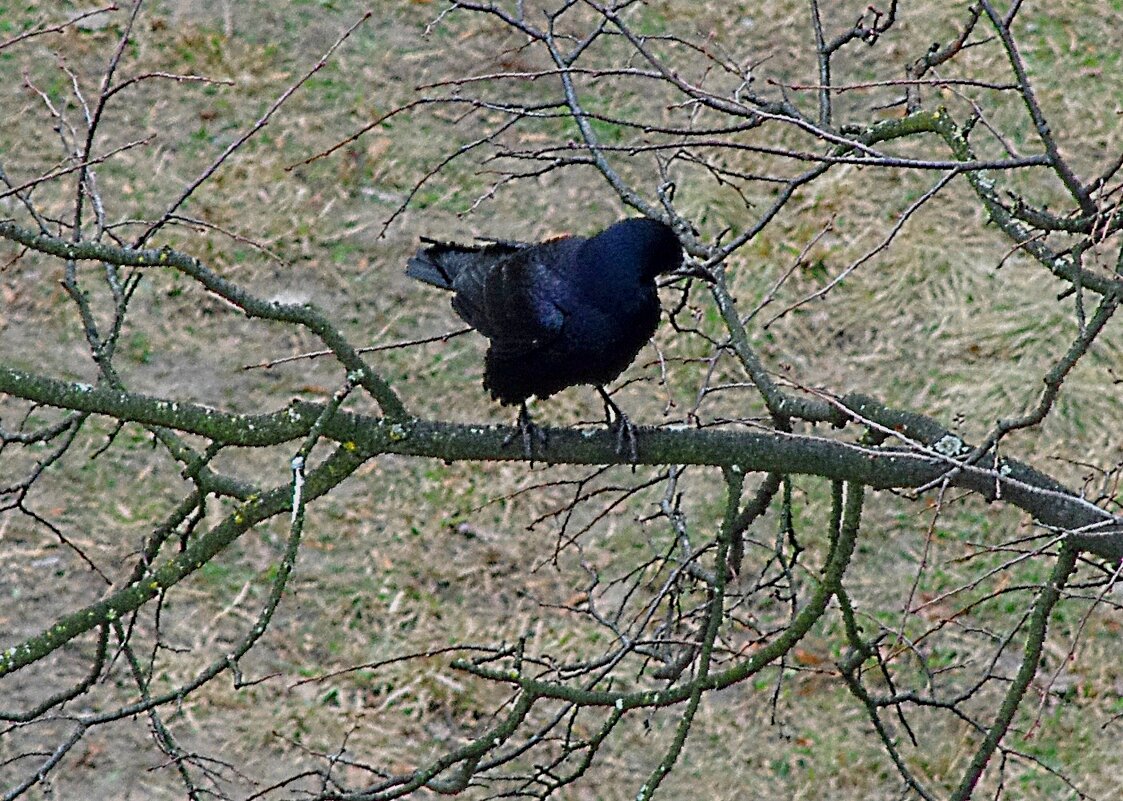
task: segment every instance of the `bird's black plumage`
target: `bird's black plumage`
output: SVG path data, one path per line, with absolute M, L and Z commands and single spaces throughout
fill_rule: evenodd
M 535 244 L 499 243 L 470 246 L 428 241 L 408 262 L 407 275 L 455 293 L 451 304 L 459 316 L 491 341 L 485 360 L 484 385 L 497 400 L 506 405 L 524 404 L 529 397 L 546 398 L 572 385 L 587 384 L 602 387 L 622 373 L 657 329 L 660 312 L 655 277 L 681 267 L 682 248 L 672 229 L 660 221 L 638 218 L 620 221 L 591 238 L 567 237 Z

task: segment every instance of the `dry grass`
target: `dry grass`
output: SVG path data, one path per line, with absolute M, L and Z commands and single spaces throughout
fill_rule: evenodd
M 529 637 L 536 650 L 563 657 L 596 651 L 599 634 L 585 619 L 554 611 L 588 584 L 583 562 L 613 576 L 667 533 L 640 521 L 658 497 L 650 493 L 614 512 L 552 562 L 559 535 L 557 518 L 525 528 L 567 498 L 562 486 L 511 496 L 541 481 L 579 476 L 580 470 L 527 471 L 522 465 L 445 465 L 391 457 L 378 460 L 312 513 L 296 576 L 266 638 L 241 668 L 263 682 L 241 689 L 214 682 L 167 716 L 184 748 L 220 755 L 247 777 L 230 779 L 243 795 L 339 749 L 343 738 L 366 761 L 401 769 L 458 742 L 502 700 L 494 689 L 449 671 L 447 655 L 316 678 L 416 650 Z M 398 119 L 327 160 L 285 169 L 414 96 L 414 86 L 501 62 L 519 41 L 489 32 L 481 21 L 452 22 L 422 36 L 439 4 L 398 0 L 379 4 L 376 16 L 192 204 L 187 212 L 265 245 L 275 258 L 216 231 L 178 229 L 167 240 L 264 296 L 307 299 L 329 310 L 354 343 L 380 343 L 450 330 L 458 325 L 443 299 L 405 280 L 401 267 L 419 236 L 536 238 L 563 230 L 592 231 L 623 212 L 591 172 L 512 186 L 465 214 L 489 184 L 469 166 L 455 167 L 428 185 L 382 236 L 382 223 L 422 173 L 475 132 L 448 113 L 426 111 Z M 1035 401 L 1042 374 L 1076 334 L 1071 304 L 1056 303 L 1057 286 L 1019 254 L 1004 261 L 1006 244 L 983 221 L 964 187 L 952 187 L 907 224 L 898 242 L 827 296 L 753 334 L 764 358 L 795 385 L 859 390 L 952 424 L 972 439 Z M 362 3 L 153 3 L 129 54 L 128 69 L 191 72 L 237 81 L 233 88 L 148 82 L 104 125 L 107 143 L 159 130 L 159 158 L 128 155 L 99 170 L 100 189 L 122 216 L 160 208 L 354 20 Z M 706 700 L 687 754 L 664 790 L 666 797 L 896 799 L 900 786 L 864 719 L 818 668 L 829 669 L 838 637 L 824 630 L 810 639 L 772 708 L 774 673 Z M 324 398 L 339 380 L 331 364 L 313 361 L 247 373 L 241 366 L 315 347 L 309 338 L 244 321 L 182 279 L 155 274 L 141 287 L 119 365 L 126 383 L 139 390 L 243 411 L 275 406 L 295 395 Z M 835 228 L 810 253 L 833 273 L 875 245 L 932 178 L 841 168 L 800 198 L 731 265 L 740 303 L 750 309 L 833 216 Z M 1121 5 L 1061 2 L 1030 18 L 1039 35 L 1026 37 L 1040 96 L 1080 169 L 1119 147 L 1119 59 L 1110 43 L 1123 21 Z M 117 566 L 181 488 L 175 477 L 153 482 L 168 465 L 139 433 L 95 462 L 74 461 L 46 478 L 33 500 L 99 563 Z M 1063 698 L 1048 697 L 1035 736 L 1019 743 L 1100 798 L 1118 797 L 1121 757 L 1110 716 L 1121 711 L 1117 622 L 1104 616 L 1088 624 Z M 185 654 L 169 659 L 159 689 L 188 677 L 249 625 L 284 537 L 283 526 L 266 526 L 201 570 L 163 615 L 165 641 Z M 1079 484 L 1089 457 L 1103 468 L 1123 458 L 1119 366 L 1123 361 L 1123 331 L 1116 325 L 1069 379 L 1060 406 L 1041 429 L 1009 439 L 1008 448 L 1061 478 Z M 57 161 L 57 136 L 18 77 L 25 72 L 55 100 L 67 95 L 53 52 L 86 81 L 98 75 L 118 33 L 113 29 L 72 31 L 0 55 L 0 164 L 16 177 Z M 98 595 L 104 587 L 72 553 L 19 515 L 0 515 L 0 625 L 4 644 L 34 632 L 57 612 Z M 0 271 L 0 349 L 7 363 L 88 381 L 95 375 L 57 276 L 31 258 Z M 649 3 L 652 19 L 763 56 L 770 75 L 804 81 L 809 74 L 802 3 Z M 416 412 L 457 420 L 509 420 L 479 389 L 482 341 L 473 336 L 379 355 L 377 362 Z M 42 797 L 178 798 L 182 789 L 138 721 L 96 731 Z M 925 547 L 926 511 L 889 497 L 876 499 L 851 593 L 870 608 L 899 609 Z M 967 499 L 944 511 L 921 590 L 932 595 L 965 579 L 970 543 L 1003 541 L 1024 524 L 1018 515 Z M 636 721 L 569 799 L 631 799 L 676 722 L 672 713 Z M 911 765 L 938 787 L 953 780 L 970 751 L 966 731 L 943 718 L 915 719 L 942 747 L 906 751 Z M 664 386 L 634 384 L 620 401 L 646 423 L 676 417 L 693 404 L 696 385 L 687 371 Z M 954 16 L 938 3 L 912 4 L 886 51 L 898 60 L 915 55 L 914 42 L 946 38 Z M 729 197 L 686 185 L 681 200 L 712 236 L 739 213 Z M 594 394 L 573 389 L 539 408 L 546 422 L 598 419 Z M 1070 792 L 1053 779 L 1013 769 L 1007 799 L 1056 799 Z M 797 505 L 813 541 L 826 490 L 811 480 L 797 482 Z M 288 452 L 237 455 L 264 483 L 285 480 Z M 803 268 L 783 287 L 772 308 L 781 308 L 823 285 L 823 274 Z M 701 357 L 706 347 L 663 326 L 655 342 L 666 357 Z M 698 518 L 707 520 L 720 478 L 700 470 L 691 476 Z M 1079 615 L 1075 604 L 1059 621 L 1047 669 L 1058 670 Z M 25 3 L 0 21 L 13 31 L 54 4 Z M 2 763 L 29 741 L 0 738 L 0 786 L 21 765 Z M 47 690 L 18 680 L 8 697 L 26 702 Z M 653 350 L 628 376 L 657 376 Z M 981 625 L 1011 613 L 997 603 L 979 612 Z M 846 68 L 870 78 L 889 70 L 858 62 Z M 59 677 L 81 672 L 73 658 L 58 659 Z M 702 412 L 719 417 L 726 401 L 714 394 Z M 963 633 L 962 649 L 983 648 L 985 637 Z M 776 521 L 766 520 L 754 534 L 770 543 Z

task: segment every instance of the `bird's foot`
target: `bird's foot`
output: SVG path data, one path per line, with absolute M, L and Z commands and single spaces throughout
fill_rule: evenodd
M 517 422 L 517 429 L 506 437 L 502 443 L 503 447 L 510 445 L 517 436 L 522 444 L 524 456 L 533 463 L 534 454 L 534 443 L 538 444 L 543 453 L 547 447 L 547 436 L 545 431 L 535 424 L 531 418 L 525 402 L 521 404 Z
M 633 467 L 638 463 L 637 427 L 610 397 L 603 387 L 598 386 L 597 389 L 601 396 L 605 408 L 606 424 L 610 431 L 616 433 L 616 443 L 615 452 L 622 457 L 626 455 Z
M 633 469 L 638 462 L 637 427 L 626 415 L 620 414 L 614 424 L 610 424 L 610 429 L 615 428 L 617 437 L 616 448 L 616 454 L 623 457 L 626 453 Z

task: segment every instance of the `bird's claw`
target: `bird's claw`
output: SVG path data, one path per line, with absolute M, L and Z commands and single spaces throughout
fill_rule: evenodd
M 615 450 L 618 456 L 622 457 L 627 453 L 629 460 L 633 466 L 638 463 L 637 428 L 626 415 L 620 414 L 615 421 L 609 423 L 610 430 L 615 429 L 617 442 Z
M 502 443 L 503 448 L 510 445 L 517 436 L 521 441 L 525 458 L 533 463 L 534 451 L 534 444 L 537 442 L 542 452 L 547 448 L 547 433 L 534 423 L 530 416 L 525 403 L 520 406 L 516 430 L 505 437 Z
M 615 453 L 623 458 L 626 454 L 633 467 L 638 463 L 637 427 L 610 397 L 602 387 L 597 387 L 604 403 L 607 428 L 616 434 Z

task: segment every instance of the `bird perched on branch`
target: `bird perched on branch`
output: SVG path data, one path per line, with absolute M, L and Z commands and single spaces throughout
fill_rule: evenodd
M 606 422 L 617 434 L 617 451 L 622 454 L 627 447 L 634 462 L 637 458 L 634 427 L 603 387 L 620 375 L 655 332 L 661 312 L 654 278 L 682 266 L 682 246 L 671 228 L 663 222 L 644 218 L 621 220 L 593 237 L 564 237 L 535 244 L 498 242 L 469 246 L 428 240 L 408 262 L 406 275 L 453 293 L 452 307 L 461 318 L 490 340 L 482 385 L 503 405 L 520 405 L 518 423 L 527 457 L 532 456 L 532 439 L 545 440 L 530 419 L 525 401 L 532 396 L 544 399 L 568 387 L 585 383 L 596 387 L 605 405 Z

